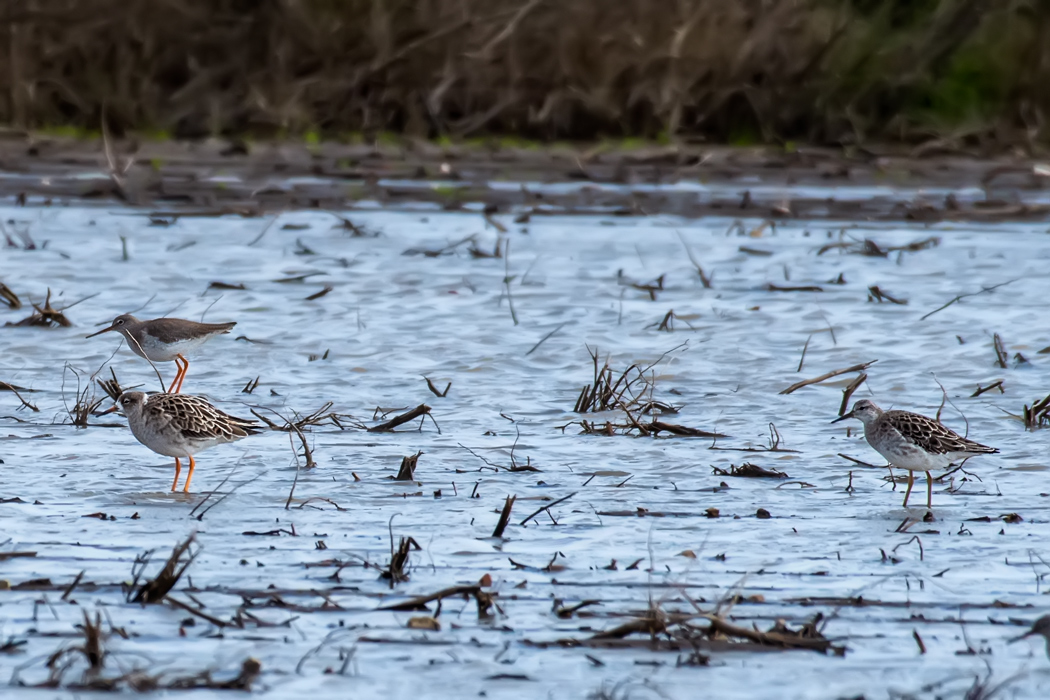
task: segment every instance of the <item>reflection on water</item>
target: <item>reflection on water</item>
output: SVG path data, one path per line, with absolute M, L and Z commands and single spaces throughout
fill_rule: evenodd
M 463 244 L 438 257 L 401 254 L 410 248 L 435 251 L 475 234 L 480 251 L 493 251 L 497 234 L 478 213 L 351 211 L 355 223 L 382 235 L 354 239 L 325 213 L 288 212 L 253 245 L 267 221 L 257 219 L 182 219 L 163 229 L 117 209 L 6 209 L 2 217 L 30 224 L 39 250 L 4 250 L 4 282 L 26 300 L 40 301 L 50 287 L 56 309 L 97 293 L 66 312 L 74 328 L 6 328 L 0 339 L 2 380 L 25 387 L 36 414 L 3 392 L 0 497 L 1 551 L 33 551 L 34 558 L 0 559 L 0 577 L 13 584 L 47 577 L 61 591 L 82 569 L 84 586 L 66 599 L 31 590 L 0 591 L 0 638 L 28 639 L 25 656 L 0 655 L 0 675 L 36 657 L 20 674 L 27 684 L 46 680 L 45 660 L 97 604 L 130 636 L 108 641 L 132 665 L 184 674 L 215 667 L 233 677 L 246 655 L 262 661 L 264 690 L 337 698 L 348 692 L 471 696 L 580 698 L 606 682 L 645 681 L 672 697 L 695 697 L 698 683 L 720 698 L 884 697 L 890 689 L 923 697 L 923 685 L 953 679 L 937 692 L 961 694 L 988 661 L 999 677 L 1049 664 L 1037 642 L 1004 645 L 1023 622 L 1048 612 L 1040 577 L 1046 574 L 1048 431 L 1026 433 L 1016 416 L 1049 391 L 1045 305 L 1050 244 L 1044 225 L 869 227 L 864 232 L 884 249 L 937 234 L 940 247 L 877 257 L 818 249 L 839 239 L 841 226 L 747 222 L 728 236 L 731 220 L 540 218 L 508 226 L 509 258 L 474 258 Z M 238 321 L 234 334 L 214 340 L 192 359 L 185 387 L 242 416 L 253 406 L 303 416 L 330 401 L 346 431 L 326 422 L 306 434 L 318 467 L 296 472 L 296 436 L 274 431 L 200 454 L 192 498 L 165 492 L 173 465 L 137 443 L 126 429 L 72 428 L 66 414 L 80 385 L 114 353 L 116 338 L 84 339 L 98 324 L 135 309 L 138 315 Z M 802 378 L 876 359 L 856 397 L 935 415 L 947 391 L 943 418 L 950 427 L 1002 450 L 934 488 L 935 521 L 911 523 L 884 471 L 857 466 L 837 454 L 881 464 L 853 427 L 830 426 L 852 373 L 783 396 L 777 392 Z M 844 659 L 806 653 L 712 653 L 709 667 L 676 667 L 676 653 L 634 650 L 538 648 L 524 643 L 588 637 L 657 602 L 665 611 L 707 609 L 736 590 L 743 596 L 731 613 L 745 627 L 832 615 L 825 632 L 850 649 Z M 721 440 L 579 436 L 571 408 L 593 373 L 587 345 L 621 368 L 658 359 L 654 397 L 680 409 L 666 421 L 731 435 Z M 119 587 L 140 552 L 155 548 L 157 561 L 194 530 L 203 549 L 175 596 L 227 621 L 250 595 L 279 591 L 281 602 L 250 608 L 258 623 L 220 631 L 174 607 L 126 605 Z M 439 632 L 405 627 L 416 613 L 376 611 L 383 604 L 478 580 L 491 574 L 500 608 L 494 621 L 478 621 L 474 601 L 445 600 Z M 436 419 L 395 434 L 365 433 L 377 407 L 398 411 L 427 403 Z M 410 555 L 410 580 L 393 588 L 378 573 L 390 561 L 390 531 L 420 543 Z M 123 385 L 159 388 L 150 367 L 124 347 L 110 361 Z M 788 473 L 789 479 L 744 479 L 713 474 L 744 461 Z M 490 538 L 507 494 L 518 496 L 504 542 Z M 403 457 L 421 451 L 415 483 L 391 481 Z M 569 620 L 551 612 L 555 602 L 602 601 Z M 1006 692 L 1046 693 L 1045 674 L 1031 673 Z M 991 334 L 1000 333 L 1010 359 L 1006 369 L 996 366 Z M 1014 280 L 922 319 L 953 297 Z M 706 290 L 684 250 L 679 232 L 713 283 Z M 790 452 L 767 452 L 771 422 Z M 576 495 L 521 526 L 533 510 L 572 493 Z M 670 309 L 680 320 L 672 333 L 656 329 Z M 869 286 L 908 304 L 869 301 Z M 822 288 L 821 292 L 770 292 L 767 285 Z M 452 387 L 445 398 L 433 395 L 424 378 Z M 970 394 L 1001 378 L 1006 393 Z M 513 456 L 541 471 L 508 471 Z M 190 511 L 228 476 L 222 490 L 190 516 Z M 651 294 L 642 287 L 663 275 L 663 288 Z M 355 646 L 347 678 L 336 672 Z M 3 311 L 4 321 L 18 321 L 25 309 Z M 839 606 L 857 595 L 868 604 Z

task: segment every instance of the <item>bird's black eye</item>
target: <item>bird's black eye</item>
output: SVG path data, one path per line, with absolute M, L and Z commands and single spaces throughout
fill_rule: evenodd
M 121 400 L 122 405 L 128 405 L 131 403 L 131 399 L 129 398 L 125 398 Z
M 124 325 L 125 321 L 122 319 L 117 319 L 114 325 Z

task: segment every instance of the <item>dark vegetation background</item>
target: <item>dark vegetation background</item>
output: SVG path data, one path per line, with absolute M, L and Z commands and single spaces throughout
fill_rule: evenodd
M 429 138 L 584 139 L 604 138 L 703 141 L 737 144 L 803 142 L 833 144 L 894 140 L 916 143 L 937 139 L 980 146 L 1032 146 L 1050 141 L 1050 3 L 1043 0 L 10 0 L 0 12 L 0 122 L 21 128 L 97 133 L 104 112 L 111 129 L 180 138 L 219 135 L 351 139 L 392 133 Z

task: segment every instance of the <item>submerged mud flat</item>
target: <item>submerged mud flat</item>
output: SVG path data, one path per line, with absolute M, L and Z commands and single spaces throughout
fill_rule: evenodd
M 1047 693 L 1050 664 L 1038 642 L 1005 643 L 1050 608 L 1046 598 L 1050 430 L 1025 430 L 1022 413 L 1050 392 L 1045 314 L 1050 239 L 1046 223 L 917 225 L 607 216 L 490 216 L 425 204 L 395 212 L 373 205 L 339 213 L 291 212 L 274 217 L 150 219 L 132 207 L 5 208 L 4 283 L 24 304 L 1 315 L 16 324 L 46 298 L 71 326 L 3 328 L 1 379 L 19 390 L 1 392 L 0 494 L 0 677 L 17 697 L 93 696 L 92 684 L 141 689 L 202 686 L 193 697 L 222 697 L 247 680 L 258 694 L 344 698 L 347 693 L 469 697 L 695 697 L 698 687 L 719 698 L 960 697 L 977 682 L 992 686 L 1017 674 L 1000 696 L 1031 697 Z M 308 467 L 296 432 L 273 431 L 199 455 L 193 494 L 169 493 L 172 463 L 146 450 L 112 414 L 71 425 L 77 398 L 110 404 L 92 376 L 159 390 L 150 367 L 112 337 L 83 337 L 125 311 L 239 323 L 192 357 L 185 388 L 242 417 L 254 410 L 279 426 L 320 411 L 302 430 L 316 466 Z M 921 479 L 907 511 L 886 470 L 848 460 L 882 464 L 852 424 L 828 425 L 862 371 L 852 396 L 931 415 L 1003 453 L 974 460 L 935 488 L 932 518 L 925 521 Z M 190 537 L 193 560 L 164 603 L 139 605 L 124 590 L 145 551 L 155 550 L 143 576 L 154 579 L 174 546 Z M 94 674 L 80 650 L 97 611 L 106 656 Z M 626 370 L 631 389 L 611 408 L 596 373 L 608 360 L 613 384 Z M 385 433 L 367 430 L 422 404 L 430 415 Z M 405 537 L 407 581 L 383 578 Z M 388 609 L 456 587 L 459 593 L 411 610 Z M 866 367 L 784 393 L 794 383 L 857 365 Z M 412 481 L 393 481 L 405 457 L 419 454 Z M 501 538 L 493 536 L 508 496 L 517 497 Z M 731 476 L 746 463 L 777 473 L 766 477 Z M 791 637 L 820 651 L 770 646 Z

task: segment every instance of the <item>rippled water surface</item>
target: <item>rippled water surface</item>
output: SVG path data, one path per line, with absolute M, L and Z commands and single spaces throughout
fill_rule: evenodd
M 324 212 L 287 212 L 261 236 L 268 219 L 183 218 L 166 227 L 151 226 L 142 212 L 105 208 L 5 209 L 8 230 L 29 228 L 37 250 L 3 249 L 2 281 L 26 300 L 67 305 L 71 328 L 4 328 L 0 336 L 0 379 L 24 388 L 32 413 L 10 392 L 0 392 L 0 553 L 35 552 L 37 556 L 0 559 L 0 639 L 26 643 L 0 658 L 0 680 L 34 685 L 48 680 L 47 656 L 81 642 L 82 611 L 103 611 L 107 639 L 109 678 L 138 667 L 171 679 L 210 669 L 217 680 L 232 678 L 248 656 L 263 664 L 254 693 L 278 697 L 583 697 L 602 688 L 615 697 L 819 698 L 962 697 L 976 677 L 1022 675 L 1003 691 L 1004 697 L 1046 697 L 1050 666 L 1040 641 L 1006 642 L 1047 611 L 1049 431 L 1025 432 L 1021 408 L 1050 393 L 1048 308 L 1050 243 L 1046 225 L 863 226 L 747 221 L 535 216 L 524 224 L 500 214 L 501 234 L 478 213 L 412 210 L 346 212 L 369 236 L 353 236 Z M 288 433 L 272 431 L 200 454 L 191 496 L 169 492 L 172 462 L 140 446 L 117 416 L 95 417 L 85 430 L 69 424 L 78 386 L 107 362 L 124 386 L 160 387 L 150 368 L 110 334 L 84 339 L 115 315 L 134 310 L 141 318 L 166 315 L 239 324 L 192 356 L 185 388 L 240 416 L 307 414 L 330 401 L 344 429 L 327 422 L 305 433 L 318 466 L 300 470 Z M 1001 450 L 934 486 L 933 522 L 922 522 L 925 485 L 921 480 L 908 510 L 884 470 L 856 465 L 838 454 L 882 465 L 852 424 L 829 425 L 855 372 L 786 395 L 778 392 L 797 381 L 876 359 L 855 397 L 935 415 L 946 393 L 945 424 Z M 686 665 L 686 652 L 544 645 L 561 639 L 585 640 L 657 605 L 666 613 L 708 611 L 739 593 L 730 620 L 764 630 L 781 618 L 794 627 L 822 612 L 825 634 L 848 649 L 843 657 L 806 651 L 705 650 L 708 666 Z M 653 399 L 681 408 L 661 420 L 730 436 L 721 439 L 582 435 L 577 420 L 623 421 L 617 412 L 582 417 L 571 410 L 593 371 L 588 345 L 618 370 L 655 362 Z M 120 590 L 138 554 L 155 548 L 151 576 L 174 544 L 195 532 L 201 552 L 171 596 L 219 621 L 244 620 L 221 629 L 170 605 L 132 606 Z M 474 600 L 445 599 L 436 631 L 408 627 L 421 612 L 382 611 L 383 606 L 488 576 L 499 608 L 480 620 Z M 398 433 L 370 433 L 376 407 L 401 411 L 425 402 L 436 420 L 406 424 Z M 389 563 L 391 535 L 415 538 L 406 580 L 392 588 L 378 573 Z M 883 250 L 938 236 L 940 246 L 871 257 L 824 244 L 872 239 Z M 745 461 L 790 475 L 782 480 L 729 477 L 713 473 Z M 405 252 L 442 249 L 470 236 L 488 253 L 503 239 L 504 258 L 474 258 L 464 243 L 437 257 Z M 491 537 L 506 496 L 518 496 L 504 540 Z M 419 452 L 415 483 L 393 481 L 402 457 Z M 73 690 L 6 689 L 3 697 L 70 697 Z M 1009 282 L 922 318 L 955 296 Z M 683 238 L 712 281 L 706 289 L 683 248 Z M 564 619 L 552 610 L 587 600 L 599 601 Z M 1010 356 L 1006 369 L 995 365 L 994 333 Z M 907 304 L 868 300 L 873 285 Z M 571 493 L 572 497 L 521 526 L 528 514 Z M 768 286 L 819 286 L 823 291 L 771 291 Z M 673 333 L 657 328 L 670 309 L 676 314 Z M 14 323 L 32 311 L 27 306 L 1 314 Z M 1002 378 L 1005 392 L 971 393 Z M 79 661 L 61 682 L 82 680 Z M 435 397 L 423 378 L 451 389 Z M 510 471 L 512 458 L 540 471 Z M 663 276 L 662 290 L 637 289 Z M 229 695 L 203 689 L 194 698 Z M 780 435 L 771 452 L 770 424 Z

